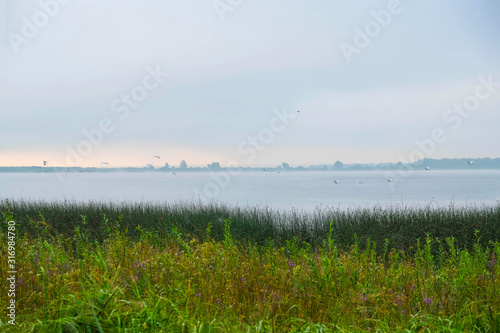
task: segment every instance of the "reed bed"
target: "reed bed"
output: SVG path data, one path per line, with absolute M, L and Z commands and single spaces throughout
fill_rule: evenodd
M 333 220 L 334 237 L 338 248 L 348 249 L 357 241 L 363 249 L 368 239 L 375 244 L 378 252 L 386 245 L 409 252 L 418 238 L 422 239 L 429 235 L 443 239 L 453 236 L 459 248 L 471 250 L 476 242 L 475 232 L 480 231 L 480 242 L 483 246 L 500 239 L 500 202 L 492 206 L 467 206 L 455 207 L 451 205 L 443 207 L 394 206 L 377 206 L 370 208 L 354 208 L 346 210 L 325 207 L 308 212 L 302 210 L 280 211 L 258 206 L 234 207 L 223 204 L 211 204 L 207 205 L 191 203 L 165 204 L 116 204 L 96 202 L 81 203 L 68 201 L 64 202 L 40 202 L 20 201 L 10 202 L 5 200 L 0 202 L 0 211 L 10 210 L 19 224 L 19 232 L 37 236 L 48 230 L 37 228 L 37 221 L 43 220 L 50 221 L 50 231 L 68 237 L 73 236 L 73 230 L 77 227 L 92 241 L 102 242 L 106 236 L 106 229 L 111 221 L 118 221 L 132 239 L 137 239 L 141 234 L 140 230 L 152 233 L 161 237 L 169 234 L 173 226 L 188 237 L 204 240 L 206 228 L 210 225 L 213 239 L 220 242 L 224 236 L 224 220 L 231 218 L 233 235 L 236 240 L 264 245 L 270 240 L 280 247 L 297 238 L 299 245 L 304 242 L 313 247 L 323 246 Z M 82 217 L 85 217 L 85 225 L 82 225 Z
M 499 206 L 459 208 L 449 207 L 437 209 L 390 207 L 344 211 L 325 209 L 307 213 L 302 211 L 278 212 L 265 207 L 230 207 L 223 205 L 117 205 L 97 203 L 4 202 L 0 203 L 0 247 L 3 253 L 8 247 L 6 221 L 16 221 L 17 309 L 17 326 L 8 325 L 6 314 L 7 294 L 4 282 L 1 290 L 0 332 L 371 332 L 500 332 L 500 270 L 497 263 L 500 253 L 499 231 L 500 211 Z M 0 274 L 2 282 L 7 280 L 7 258 L 3 254 L 0 258 Z

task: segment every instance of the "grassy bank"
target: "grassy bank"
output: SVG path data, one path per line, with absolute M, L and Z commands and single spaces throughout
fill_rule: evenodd
M 0 331 L 79 332 L 260 332 L 318 331 L 493 332 L 500 331 L 500 272 L 497 263 L 500 253 L 500 211 L 499 207 L 435 210 L 390 208 L 344 212 L 323 210 L 307 214 L 299 212 L 278 213 L 270 210 L 253 208 L 241 209 L 222 206 L 118 206 L 97 204 L 4 202 L 0 206 L 2 217 L 0 245 L 3 255 L 8 247 L 6 220 L 16 221 L 17 309 L 17 327 L 11 327 L 6 316 L 7 293 L 6 284 L 2 282 L 0 320 Z M 7 280 L 7 255 L 0 256 L 1 280 Z

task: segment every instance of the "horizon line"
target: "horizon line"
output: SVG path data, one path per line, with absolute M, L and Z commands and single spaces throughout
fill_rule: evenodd
M 368 165 L 366 166 L 396 165 L 400 164 L 405 165 L 413 165 L 422 163 L 425 161 L 459 160 L 482 160 L 486 159 L 495 160 L 500 159 L 500 157 L 478 157 L 474 158 L 468 157 L 461 157 L 459 158 L 441 158 L 437 159 L 427 158 L 422 159 L 412 162 L 404 162 L 400 161 L 394 162 L 370 162 L 348 163 L 344 163 L 339 160 L 335 162 L 315 164 L 301 164 L 293 165 L 288 162 L 283 162 L 277 165 L 272 166 L 268 165 L 229 165 L 225 166 L 218 164 L 221 169 L 255 168 L 281 168 L 284 163 L 288 165 L 291 168 L 305 168 L 331 166 L 333 167 L 337 162 L 341 162 L 343 166 L 347 166 Z M 152 169 L 146 165 L 144 166 L 119 165 L 115 166 L 109 165 L 107 167 L 97 166 L 80 166 L 76 165 L 70 166 L 30 165 L 15 165 L 17 166 L 0 165 L 0 168 L 59 168 L 97 169 L 102 170 L 123 168 Z M 220 163 L 215 161 L 211 163 L 202 165 L 189 165 L 185 168 L 169 165 L 168 169 L 173 169 L 182 170 L 192 168 L 208 168 L 213 163 Z M 158 169 L 165 168 L 165 164 L 161 165 L 153 166 L 153 169 Z

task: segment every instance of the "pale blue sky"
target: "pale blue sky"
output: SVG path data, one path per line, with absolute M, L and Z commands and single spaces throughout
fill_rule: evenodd
M 344 162 L 393 162 L 418 156 L 419 143 L 429 139 L 434 128 L 441 128 L 447 136 L 424 157 L 499 157 L 500 86 L 496 86 L 476 109 L 458 122 L 456 113 L 446 115 L 448 109 L 474 95 L 481 76 L 500 83 L 500 3 L 489 0 L 468 1 L 462 0 L 400 0 L 397 14 L 391 14 L 390 22 L 372 37 L 369 44 L 347 60 L 340 47 L 343 42 L 355 46 L 356 28 L 363 30 L 375 21 L 373 13 L 387 10 L 395 1 L 353 1 L 243 0 L 230 11 L 217 13 L 213 1 L 72 0 L 63 5 L 54 0 L 30 1 L 0 0 L 0 123 L 0 165 L 40 165 L 42 159 L 55 166 L 96 166 L 104 160 L 115 166 L 170 163 L 176 166 L 182 158 L 190 165 L 204 165 L 216 160 L 223 165 L 232 161 L 242 165 L 276 165 L 284 161 L 293 165 Z M 142 84 L 148 73 L 147 68 L 170 73 L 122 120 L 113 102 Z M 98 128 L 102 119 L 109 119 L 114 129 L 90 146 L 90 152 L 71 158 L 67 155 L 88 140 L 81 131 Z M 285 126 L 273 126 L 277 110 L 286 110 L 295 116 Z M 38 31 L 26 37 L 26 25 L 45 19 Z M 161 161 L 150 160 L 155 153 L 163 157 Z M 256 136 L 256 146 L 248 136 Z

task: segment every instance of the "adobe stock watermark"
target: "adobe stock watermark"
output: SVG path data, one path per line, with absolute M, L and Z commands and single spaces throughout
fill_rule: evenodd
M 379 11 L 371 11 L 370 13 L 373 19 L 365 23 L 363 27 L 355 26 L 354 29 L 355 34 L 352 43 L 349 43 L 342 41 L 339 46 L 342 52 L 344 57 L 348 63 L 351 63 L 354 54 L 359 54 L 370 45 L 373 39 L 378 37 L 384 29 L 389 26 L 395 16 L 400 15 L 403 11 L 403 7 L 400 0 L 389 0 L 386 8 Z
M 0 0 L 0 41 L 5 39 L 7 30 L 7 0 Z
M 261 129 L 253 135 L 250 135 L 237 146 L 237 152 L 245 161 L 249 163 L 255 160 L 259 152 L 264 151 L 274 140 L 276 135 L 284 131 L 292 122 L 298 116 L 298 112 L 287 112 L 286 108 L 281 111 L 274 109 L 273 114 L 269 122 L 268 126 Z M 238 161 L 232 160 L 226 164 L 230 167 L 226 170 L 222 170 L 217 172 L 210 172 L 209 174 L 213 181 L 206 183 L 202 190 L 195 188 L 193 190 L 195 196 L 204 201 L 208 201 L 218 196 L 222 189 L 226 188 L 230 183 L 232 177 L 239 175 L 242 171 L 239 169 L 241 165 Z
M 386 179 L 397 177 L 406 178 L 411 176 L 417 169 L 412 164 L 427 157 L 431 157 L 435 152 L 438 145 L 447 141 L 449 137 L 448 134 L 451 131 L 458 131 L 462 126 L 463 122 L 474 114 L 480 107 L 482 102 L 486 101 L 497 91 L 500 86 L 500 81 L 495 81 L 491 73 L 486 77 L 482 76 L 478 77 L 478 83 L 475 88 L 473 93 L 465 97 L 462 101 L 455 103 L 443 113 L 442 119 L 448 125 L 445 127 L 437 127 L 432 130 L 430 136 L 421 140 L 415 140 L 415 144 L 417 148 L 410 152 L 407 158 L 400 155 L 398 158 L 405 166 L 405 170 L 399 170 L 396 172 L 385 172 Z M 393 190 L 395 185 L 391 181 L 390 185 Z
M 3 268 L 6 270 L 8 276 L 6 280 L 8 284 L 7 295 L 9 300 L 6 306 L 7 311 L 8 323 L 11 325 L 16 325 L 16 283 L 17 277 L 16 254 L 16 222 L 11 220 L 7 222 L 7 237 L 8 241 L 6 242 L 8 246 L 7 251 L 7 267 Z
M 40 31 L 46 27 L 59 13 L 62 7 L 72 1 L 70 0 L 39 0 L 39 9 L 29 17 L 23 17 L 20 33 L 8 32 L 7 37 L 14 52 L 19 54 L 21 46 L 27 44 L 32 40 L 39 35 Z
M 162 84 L 167 76 L 171 74 L 167 72 L 163 72 L 157 64 L 155 68 L 149 66 L 145 68 L 146 73 L 141 82 L 130 89 L 130 91 L 123 93 L 112 101 L 110 105 L 111 112 L 121 121 L 125 121 L 130 115 L 132 110 L 136 110 L 147 97 Z M 109 116 L 101 119 L 96 127 L 89 129 L 83 129 L 81 134 L 85 137 L 75 145 L 66 145 L 67 154 L 65 160 L 66 167 L 75 166 L 79 166 L 82 162 L 84 158 L 92 154 L 94 148 L 99 146 L 104 142 L 105 136 L 113 133 L 116 129 L 116 118 L 114 122 Z M 62 180 L 61 175 L 65 172 L 58 172 L 59 179 Z
M 218 16 L 221 21 L 224 21 L 226 13 L 228 13 L 232 12 L 243 3 L 243 0 L 214 0 L 212 3 L 214 9 Z

